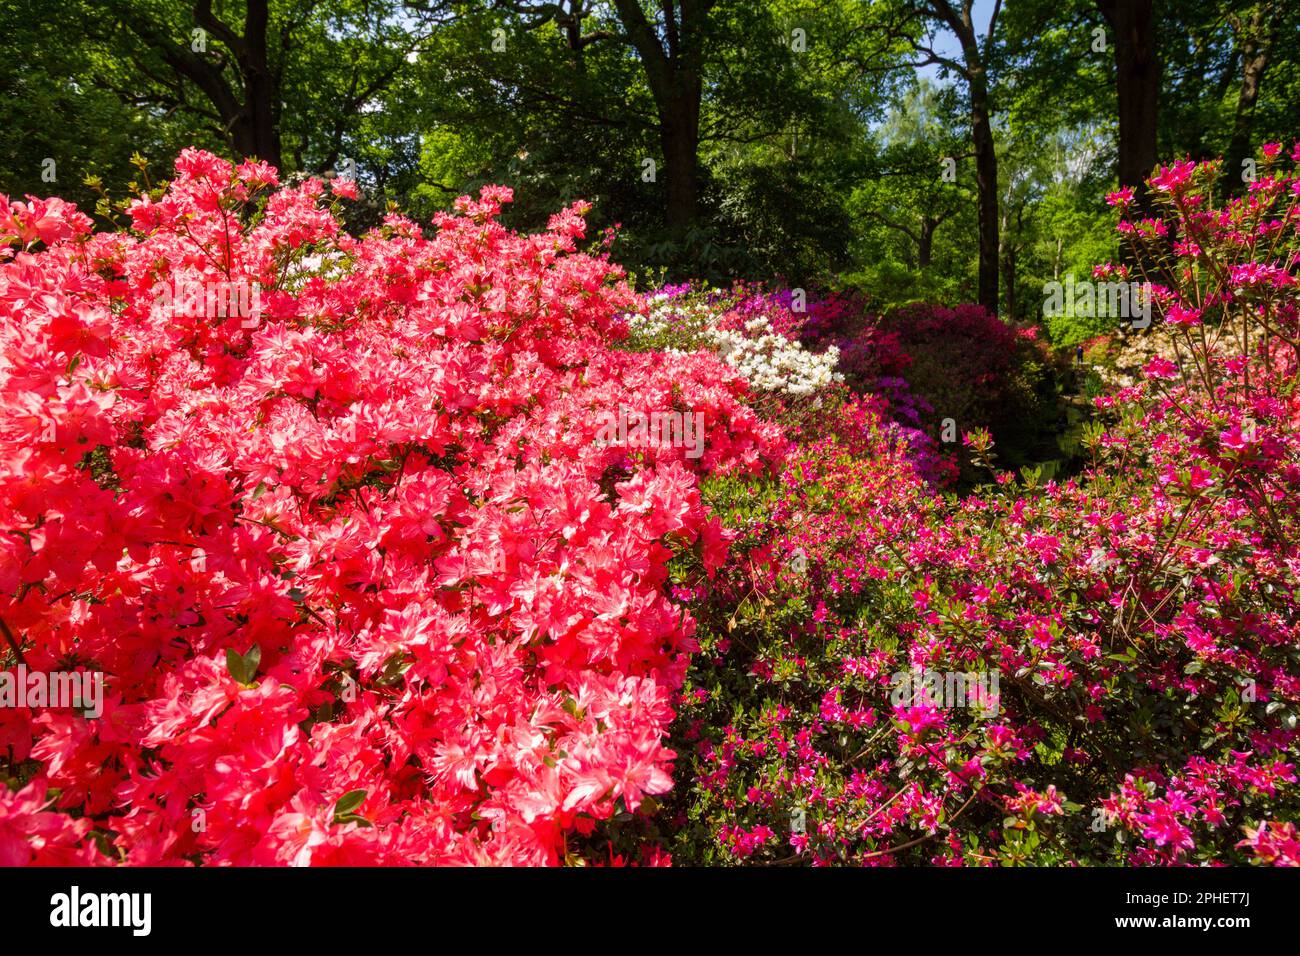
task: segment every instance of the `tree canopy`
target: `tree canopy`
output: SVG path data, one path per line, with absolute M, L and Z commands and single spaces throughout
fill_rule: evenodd
M 930 0 L 75 0 L 52 6 L 30 0 L 2 0 L 0 187 L 15 195 L 58 193 L 92 208 L 102 194 L 120 194 L 145 166 L 157 177 L 183 144 L 268 161 L 286 171 L 357 178 L 365 199 L 350 215 L 375 220 L 391 202 L 423 219 L 486 182 L 516 187 L 511 224 L 533 228 L 575 197 L 592 201 L 595 228 L 616 227 L 618 255 L 634 267 L 681 278 L 737 277 L 856 287 L 884 303 L 953 295 L 1023 318 L 1036 308 L 1025 287 L 1095 256 L 1109 241 L 1097 200 L 1115 185 L 1139 186 L 1159 155 L 1225 156 L 1225 190 L 1244 189 L 1255 143 L 1300 129 L 1297 10 L 1281 0 L 1216 0 L 1191 6 L 1167 2 Z

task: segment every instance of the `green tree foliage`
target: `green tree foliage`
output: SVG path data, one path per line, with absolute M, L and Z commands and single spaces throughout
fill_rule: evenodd
M 1054 343 L 1066 346 L 1110 330 L 1103 321 L 1042 317 L 1042 286 L 1116 253 L 1101 197 L 1142 163 L 1151 143 L 1133 139 L 1132 109 L 1146 109 L 1147 76 L 1159 79 L 1153 127 L 1159 155 L 1225 156 L 1224 188 L 1241 191 L 1255 143 L 1292 137 L 1300 127 L 1300 56 L 1294 42 L 1300 11 L 1285 0 L 1152 1 L 1148 48 L 1117 48 L 1118 6 L 1095 0 L 977 0 L 102 0 L 1 0 L 0 190 L 13 195 L 57 193 L 93 210 L 99 186 L 118 196 L 139 176 L 136 154 L 160 177 L 184 144 L 270 159 L 288 173 L 357 174 L 363 198 L 348 212 L 354 226 L 376 223 L 391 201 L 422 219 L 490 181 L 515 187 L 511 224 L 536 229 L 559 207 L 580 198 L 593 202 L 593 228 L 618 227 L 615 256 L 639 272 L 724 283 L 739 278 L 855 287 L 876 304 L 978 301 L 996 284 L 998 312 L 1019 323 L 1042 322 Z M 1153 56 L 1153 72 L 1135 72 L 1125 56 Z

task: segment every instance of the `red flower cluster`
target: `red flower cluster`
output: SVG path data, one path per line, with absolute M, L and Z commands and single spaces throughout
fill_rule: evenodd
M 765 469 L 783 439 L 745 405 L 745 382 L 707 355 L 683 360 L 606 348 L 616 315 L 635 303 L 616 266 L 573 251 L 584 230 L 580 204 L 555 216 L 545 234 L 517 236 L 494 221 L 510 190 L 492 187 L 437 219 L 433 236 L 395 214 L 362 238 L 342 232 L 319 180 L 277 190 L 275 170 L 187 149 L 170 186 L 131 205 L 132 232 L 92 234 L 90 220 L 58 200 L 0 203 L 0 567 L 1 662 L 43 672 L 103 672 L 102 717 L 67 708 L 0 708 L 0 863 L 261 864 L 551 863 L 585 854 L 594 828 L 669 787 L 672 753 L 663 742 L 693 643 L 693 620 L 669 593 L 668 559 L 690 551 L 711 571 L 727 548 L 696 491 L 701 475 Z M 593 440 L 620 401 L 645 411 L 703 413 L 708 442 L 702 458 L 671 447 L 622 448 Z M 159 290 L 201 289 L 187 309 Z

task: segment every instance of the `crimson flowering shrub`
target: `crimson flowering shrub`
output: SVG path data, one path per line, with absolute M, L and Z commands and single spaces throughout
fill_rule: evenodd
M 608 835 L 672 782 L 666 734 L 694 642 L 692 617 L 668 589 L 669 559 L 689 553 L 702 576 L 721 566 L 727 543 L 697 493 L 703 475 L 761 473 L 782 447 L 781 433 L 748 408 L 745 381 L 713 357 L 617 351 L 617 316 L 637 302 L 610 262 L 573 252 L 583 228 L 581 204 L 559 213 L 541 235 L 514 235 L 495 221 L 511 191 L 492 187 L 437 218 L 433 236 L 395 214 L 364 237 L 345 234 L 319 180 L 279 189 L 275 169 L 186 150 L 170 185 L 130 203 L 130 230 L 94 233 L 88 218 L 58 200 L 0 203 L 0 607 L 2 667 L 104 673 L 102 716 L 67 708 L 0 710 L 0 864 L 173 864 L 546 863 L 608 860 Z M 630 448 L 595 440 L 605 415 L 623 403 L 645 411 L 702 412 L 707 450 L 698 459 L 669 444 Z M 159 289 L 253 287 L 256 309 L 188 308 Z
M 865 408 L 843 407 L 846 427 L 798 450 L 775 481 L 719 477 L 705 483 L 705 499 L 740 536 L 712 588 L 694 596 L 701 648 L 687 679 L 676 733 L 697 781 L 666 810 L 675 833 L 675 854 L 716 862 L 984 865 L 1047 864 L 1300 864 L 1297 715 L 1300 711 L 1300 399 L 1297 395 L 1300 300 L 1295 273 L 1300 247 L 1300 177 L 1277 168 L 1275 146 L 1265 148 L 1265 174 L 1244 198 L 1214 204 L 1218 164 L 1175 164 L 1151 178 L 1160 218 L 1119 226 L 1158 283 L 1154 300 L 1178 347 L 1178 359 L 1153 358 L 1140 383 L 1097 399 L 1110 424 L 1088 428 L 1089 468 L 1070 482 L 1019 482 L 1007 471 L 966 497 L 935 497 L 888 441 L 850 442 Z M 974 432 L 969 448 L 987 470 L 992 449 L 988 432 Z
M 842 309 L 804 327 L 802 335 L 814 348 L 835 344 L 841 355 L 840 366 L 850 387 L 886 398 L 892 418 L 914 430 L 913 444 L 940 462 L 927 473 L 947 487 L 960 477 L 967 486 L 976 476 L 962 461 L 953 436 L 986 427 L 995 434 L 1005 463 L 1019 467 L 1059 455 L 1055 439 L 1058 415 L 1056 383 L 1061 371 L 1033 329 L 1016 329 L 977 305 L 942 306 L 917 302 L 875 316 L 861 308 Z

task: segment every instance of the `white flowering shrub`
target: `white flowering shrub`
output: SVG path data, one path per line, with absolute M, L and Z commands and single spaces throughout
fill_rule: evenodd
M 770 320 L 765 317 L 757 317 L 746 322 L 742 332 L 714 328 L 706 330 L 703 337 L 725 362 L 738 371 L 754 388 L 799 396 L 807 395 L 844 378 L 835 369 L 839 358 L 839 350 L 833 345 L 820 355 L 809 351 L 798 342 L 772 331 Z

